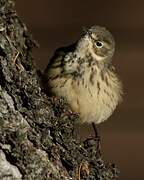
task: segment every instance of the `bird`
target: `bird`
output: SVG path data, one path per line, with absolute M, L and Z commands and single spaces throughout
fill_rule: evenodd
M 82 123 L 92 123 L 96 135 L 97 137 L 97 133 L 95 125 L 99 124 L 107 120 L 112 114 L 116 108 L 118 104 L 122 101 L 123 90 L 123 86 L 121 81 L 119 77 L 116 72 L 115 68 L 112 63 L 113 56 L 115 51 L 115 41 L 113 35 L 104 27 L 95 25 L 88 28 L 83 29 L 79 39 L 75 42 L 69 46 L 65 47 L 58 48 L 55 52 L 53 56 L 50 60 L 45 70 L 43 75 L 44 79 L 44 85 L 46 92 L 52 95 L 64 98 L 71 107 L 73 111 L 79 114 L 81 124 Z

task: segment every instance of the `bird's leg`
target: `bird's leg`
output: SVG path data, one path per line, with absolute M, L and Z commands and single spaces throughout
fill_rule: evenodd
M 97 148 L 96 146 L 97 150 L 96 148 L 97 151 L 95 151 L 99 153 L 98 154 L 101 158 L 101 146 L 100 137 L 97 130 L 96 126 L 94 122 L 92 122 L 92 126 L 94 131 L 94 137 L 89 138 L 91 139 L 95 139 L 95 140 L 97 143 Z M 86 175 L 89 176 L 90 171 L 88 166 L 87 163 L 81 162 L 78 168 L 77 179 L 80 180 L 81 180 L 81 172 L 84 171 L 85 171 Z
M 96 139 L 98 143 L 97 147 L 97 151 L 101 157 L 101 143 L 99 134 L 96 126 L 94 122 L 92 122 L 92 126 L 95 134 L 95 139 Z
M 92 122 L 92 125 L 95 135 L 96 138 L 99 138 L 98 133 L 98 131 L 94 122 Z

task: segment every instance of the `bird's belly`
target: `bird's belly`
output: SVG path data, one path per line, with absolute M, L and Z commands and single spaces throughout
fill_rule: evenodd
M 79 97 L 79 111 L 82 123 L 83 122 L 89 122 L 87 123 L 96 122 L 94 123 L 98 124 L 108 119 L 109 117 L 113 112 L 116 106 L 115 102 L 113 105 L 108 99 L 104 101 L 105 100 L 102 100 L 97 97 L 94 98 L 88 98 L 90 99 L 86 101 L 86 98 L 85 101 L 82 97 L 81 100 Z
M 76 94 L 75 102 L 77 102 L 77 109 L 72 108 L 78 112 L 79 112 L 81 119 L 82 122 L 88 122 L 86 123 L 94 122 L 97 124 L 98 124 L 108 119 L 115 109 L 118 103 L 119 99 L 118 100 L 117 90 L 111 87 L 102 87 L 99 89 L 96 87 L 92 86 L 88 86 L 88 88 L 79 88 L 79 89 Z
M 108 119 L 108 118 L 113 112 L 117 105 L 119 101 L 118 90 L 114 87 L 109 87 L 105 85 L 107 84 L 100 84 L 100 89 L 96 86 L 88 85 L 89 86 L 85 87 L 82 85 L 77 86 L 70 80 L 65 81 L 65 79 L 61 79 L 61 82 L 60 80 L 53 82 L 52 81 L 51 87 L 52 85 L 52 90 L 57 96 L 64 97 L 70 105 L 73 110 L 74 111 L 79 113 L 80 114 L 81 122 L 85 122 L 89 123 L 94 122 L 98 124 Z

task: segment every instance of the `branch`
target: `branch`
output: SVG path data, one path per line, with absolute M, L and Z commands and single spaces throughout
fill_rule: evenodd
M 95 139 L 88 139 L 83 142 L 79 142 L 73 135 L 74 127 L 74 123 L 79 119 L 78 115 L 73 114 L 66 102 L 62 99 L 51 97 L 47 97 L 40 84 L 40 78 L 34 65 L 32 59 L 32 48 L 36 46 L 35 42 L 32 38 L 25 25 L 18 16 L 14 8 L 14 2 L 11 0 L 0 0 L 0 179 L 14 179 L 37 180 L 51 179 L 54 180 L 86 179 L 109 180 L 116 179 L 118 171 L 116 167 L 109 163 L 105 163 L 100 155 L 96 150 L 97 142 Z

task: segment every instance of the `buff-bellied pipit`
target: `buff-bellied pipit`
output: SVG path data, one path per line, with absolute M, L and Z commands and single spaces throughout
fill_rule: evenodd
M 45 80 L 45 86 L 47 90 L 57 96 L 65 98 L 70 105 L 74 112 L 78 112 L 80 115 L 81 122 L 93 123 L 98 124 L 108 119 L 109 116 L 111 115 L 122 98 L 122 85 L 118 77 L 112 64 L 112 59 L 115 49 L 115 44 L 114 39 L 111 33 L 103 27 L 95 26 L 84 30 L 83 34 L 77 42 L 67 47 L 59 48 L 55 53 L 47 67 L 44 73 Z

